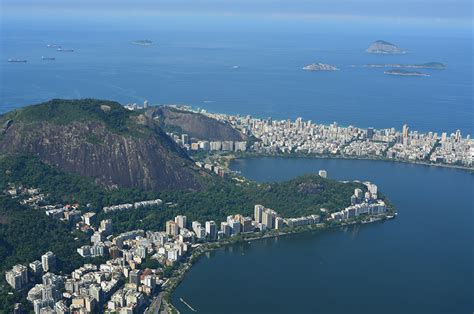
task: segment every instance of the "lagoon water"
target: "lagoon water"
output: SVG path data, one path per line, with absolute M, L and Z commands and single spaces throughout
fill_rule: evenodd
M 173 302 L 183 314 L 191 311 L 178 300 L 182 298 L 200 313 L 471 313 L 474 308 L 473 207 L 472 195 L 474 180 L 473 174 L 465 171 L 389 162 L 357 160 L 260 158 L 236 160 L 231 168 L 256 181 L 275 181 L 288 179 L 301 174 L 327 169 L 329 177 L 340 180 L 360 179 L 373 181 L 396 205 L 399 215 L 396 219 L 382 223 L 344 228 L 320 233 L 310 233 L 236 245 L 213 252 L 201 258 L 188 273 L 173 295 Z

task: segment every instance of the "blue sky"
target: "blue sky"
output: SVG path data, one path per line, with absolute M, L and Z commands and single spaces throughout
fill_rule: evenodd
M 312 19 L 330 18 L 335 19 L 368 19 L 372 18 L 387 19 L 455 20 L 471 23 L 473 14 L 472 0 L 127 0 L 1 0 L 3 15 L 26 13 L 32 14 L 61 13 L 78 14 L 82 13 L 135 14 L 142 13 L 153 14 L 196 15 L 200 14 L 219 15 L 247 15 L 267 17 L 294 17 Z

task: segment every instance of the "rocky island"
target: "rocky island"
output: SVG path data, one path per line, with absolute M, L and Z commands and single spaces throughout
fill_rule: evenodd
M 406 68 L 425 69 L 445 69 L 446 65 L 442 63 L 436 62 L 426 62 L 428 63 L 414 64 L 367 64 L 363 67 L 376 68 Z
M 340 70 L 336 67 L 328 64 L 320 63 L 313 63 L 303 67 L 302 69 L 306 71 L 335 71 Z
M 396 45 L 386 41 L 380 40 L 378 40 L 374 42 L 366 49 L 366 52 L 376 54 L 404 54 L 405 52 L 400 48 Z
M 151 46 L 153 42 L 150 40 L 136 40 L 132 42 L 132 44 L 142 46 Z
M 417 76 L 428 77 L 431 75 L 417 71 L 409 71 L 401 69 L 392 69 L 394 70 L 390 70 L 384 71 L 384 74 L 390 75 L 401 76 Z

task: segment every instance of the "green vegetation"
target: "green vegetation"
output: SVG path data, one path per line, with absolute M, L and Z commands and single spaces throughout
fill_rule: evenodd
M 3 116 L 7 119 L 11 119 L 15 121 L 20 121 L 26 124 L 40 122 L 48 122 L 56 124 L 65 125 L 70 123 L 79 121 L 83 122 L 98 121 L 102 122 L 112 131 L 119 133 L 123 133 L 129 131 L 129 117 L 139 114 L 126 109 L 117 102 L 92 99 L 75 100 L 53 99 L 53 100 L 43 103 L 18 109 Z
M 365 188 L 362 184 L 351 183 L 345 184 L 322 178 L 316 175 L 306 175 L 286 182 L 258 184 L 253 182 L 238 184 L 227 181 L 220 183 L 210 183 L 205 191 L 189 193 L 180 192 L 162 192 L 162 197 L 165 201 L 176 203 L 178 208 L 193 220 L 207 220 L 212 219 L 218 221 L 224 220 L 227 215 L 240 213 L 246 215 L 253 215 L 254 204 L 261 204 L 275 210 L 285 217 L 295 217 L 317 213 L 321 207 L 334 210 L 348 206 L 350 202 L 350 197 L 356 187 Z
M 58 203 L 78 203 L 84 205 L 90 204 L 90 210 L 95 211 L 107 205 L 152 198 L 158 195 L 154 193 L 149 193 L 133 189 L 123 189 L 125 188 L 107 190 L 103 187 L 96 184 L 93 179 L 73 174 L 62 172 L 57 168 L 46 164 L 31 156 L 21 155 L 23 156 L 0 156 L 0 191 L 6 189 L 10 183 L 18 186 L 21 184 L 29 188 L 40 188 L 42 193 L 47 194 L 49 202 Z
M 0 237 L 2 244 L 0 247 L 0 269 L 5 271 L 5 267 L 10 267 L 17 263 L 23 263 L 37 259 L 48 250 L 52 250 L 58 257 L 58 269 L 62 269 L 65 272 L 70 272 L 76 267 L 81 265 L 80 255 L 74 254 L 77 247 L 88 241 L 88 237 L 83 233 L 70 230 L 67 224 L 46 216 L 44 212 L 20 205 L 17 201 L 6 196 L 1 195 L 0 198 L 0 215 L 2 223 L 0 223 Z
M 178 214 L 186 214 L 189 220 L 214 220 L 218 222 L 225 220 L 226 216 L 234 214 L 252 215 L 254 204 L 260 204 L 272 208 L 285 217 L 295 217 L 317 213 L 321 207 L 333 211 L 349 206 L 350 197 L 356 187 L 366 190 L 364 185 L 357 183 L 344 183 L 322 178 L 316 175 L 307 175 L 285 182 L 260 184 L 249 181 L 239 183 L 210 176 L 201 179 L 207 188 L 201 191 L 164 191 L 160 193 L 146 192 L 135 189 L 107 189 L 97 184 L 91 179 L 63 172 L 54 167 L 40 162 L 37 158 L 24 156 L 5 156 L 0 159 L 0 182 L 0 190 L 4 190 L 11 184 L 18 186 L 22 184 L 40 189 L 51 203 L 79 203 L 83 211 L 94 211 L 99 213 L 98 219 L 113 218 L 115 232 L 121 232 L 139 228 L 150 230 L 163 230 L 166 221 Z M 103 206 L 153 199 L 162 198 L 165 205 L 106 214 L 100 211 Z
M 438 69 L 442 69 L 446 68 L 446 65 L 442 63 L 436 62 L 426 62 L 428 63 L 416 64 L 415 66 L 427 68 Z
M 0 202 L 0 313 L 12 313 L 11 306 L 17 302 L 24 302 L 24 305 L 29 306 L 24 299 L 26 291 L 16 292 L 12 290 L 5 280 L 4 271 L 19 263 L 25 264 L 41 258 L 41 255 L 50 250 L 54 252 L 57 256 L 57 267 L 64 273 L 70 272 L 74 269 L 81 266 L 84 262 L 80 256 L 76 253 L 76 248 L 88 242 L 86 235 L 77 231 L 71 231 L 66 224 L 48 217 L 41 211 L 35 210 L 25 206 L 20 205 L 17 201 L 6 196 L 0 195 Z
M 141 264 L 139 265 L 140 267 L 140 269 L 147 269 L 145 268 L 154 269 L 158 269 L 162 267 L 162 265 L 155 259 L 150 258 L 152 257 L 147 257 L 145 261 Z
M 274 209 L 284 217 L 296 217 L 313 214 L 319 214 L 319 209 L 324 208 L 334 211 L 350 206 L 350 197 L 357 186 L 366 191 L 365 185 L 357 183 L 343 183 L 321 178 L 316 175 L 307 175 L 286 182 L 259 184 L 252 182 L 237 184 L 231 181 L 223 180 L 219 181 L 209 180 L 206 190 L 196 192 L 184 191 L 168 191 L 160 193 L 159 197 L 166 203 L 162 206 L 136 209 L 129 211 L 121 211 L 110 214 L 99 213 L 98 219 L 112 218 L 115 232 L 122 232 L 135 229 L 156 230 L 163 230 L 166 221 L 180 214 L 186 215 L 189 221 L 197 220 L 203 222 L 207 220 L 214 220 L 218 223 L 225 220 L 228 215 L 237 214 L 252 216 L 255 203 Z

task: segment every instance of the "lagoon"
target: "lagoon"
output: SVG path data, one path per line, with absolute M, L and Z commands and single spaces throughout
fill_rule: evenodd
M 249 178 L 259 181 L 272 181 L 285 180 L 301 174 L 327 169 L 329 177 L 340 180 L 371 180 L 396 206 L 400 216 L 393 220 L 369 225 L 348 227 L 319 233 L 308 233 L 235 245 L 212 252 L 200 259 L 189 272 L 173 294 L 172 301 L 183 314 L 191 311 L 178 300 L 182 298 L 200 313 L 420 313 L 470 313 L 474 307 L 473 259 L 473 174 L 466 171 L 383 161 L 313 159 L 256 158 L 235 160 L 230 166 Z

